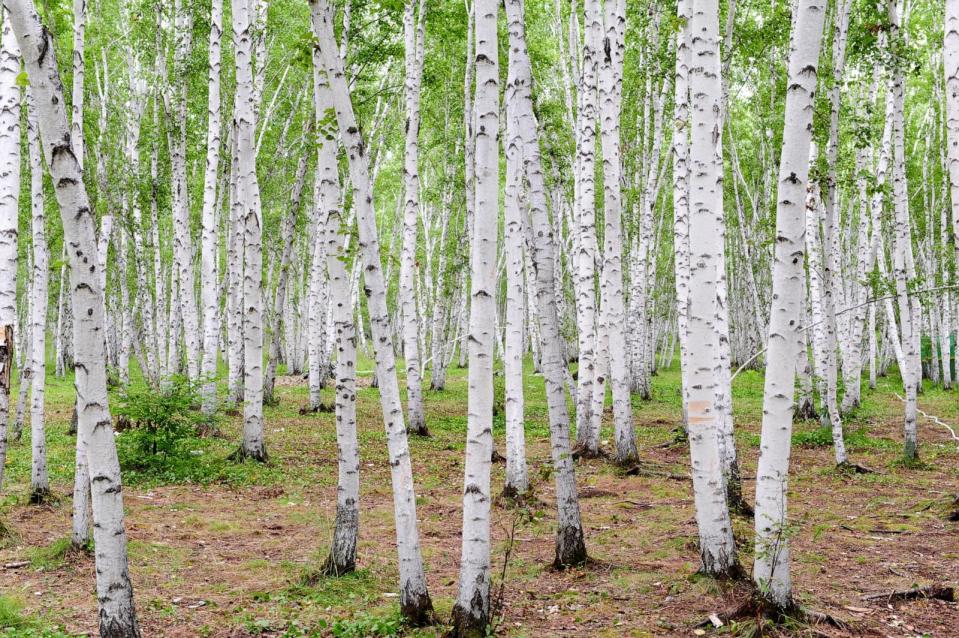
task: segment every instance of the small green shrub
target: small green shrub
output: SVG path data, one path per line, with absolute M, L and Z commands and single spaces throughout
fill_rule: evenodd
M 401 633 L 403 626 L 403 619 L 397 610 L 386 615 L 376 615 L 364 613 L 358 613 L 349 619 L 342 619 L 334 621 L 329 629 L 335 638 L 355 638 L 378 637 L 384 638 L 397 636 Z
M 169 385 L 159 392 L 149 388 L 131 387 L 125 389 L 115 398 L 114 411 L 118 418 L 118 430 L 122 431 L 118 439 L 121 455 L 140 469 L 165 465 L 170 459 L 182 456 L 188 452 L 184 443 L 195 438 L 205 429 L 212 429 L 215 424 L 215 416 L 203 414 L 198 408 L 200 401 L 197 385 L 180 376 L 171 378 Z

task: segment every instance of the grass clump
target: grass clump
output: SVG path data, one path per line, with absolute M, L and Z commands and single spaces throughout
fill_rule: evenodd
M 23 614 L 23 603 L 12 596 L 0 594 L 0 637 L 5 638 L 72 638 L 70 634 L 65 633 L 62 629 L 51 627 L 37 619 Z

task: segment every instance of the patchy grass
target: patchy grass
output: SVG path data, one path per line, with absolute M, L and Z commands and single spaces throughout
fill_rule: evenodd
M 223 417 L 220 437 L 188 439 L 189 454 L 160 468 L 138 469 L 131 448 L 119 434 L 132 576 L 145 635 L 175 638 L 439 635 L 443 628 L 411 630 L 400 624 L 396 594 L 397 564 L 389 468 L 377 390 L 361 382 L 357 405 L 361 454 L 361 521 L 357 572 L 341 578 L 314 578 L 329 548 L 335 513 L 337 460 L 334 414 L 298 414 L 309 394 L 300 377 L 282 377 L 277 386 L 278 403 L 264 410 L 270 464 L 230 463 L 242 427 L 240 417 Z M 654 375 L 652 400 L 633 399 L 635 429 L 643 460 L 660 475 L 625 476 L 605 460 L 579 461 L 576 467 L 587 546 L 596 564 L 559 573 L 550 569 L 555 529 L 555 500 L 543 379 L 528 368 L 526 376 L 526 428 L 530 473 L 537 501 L 522 509 L 493 508 L 493 580 L 499 582 L 509 530 L 516 528 L 497 636 L 691 636 L 697 622 L 735 605 L 741 590 L 696 576 L 698 540 L 689 481 L 669 479 L 688 475 L 688 449 L 670 444 L 681 421 L 680 379 L 675 367 Z M 954 580 L 959 572 L 959 524 L 946 519 L 959 488 L 959 451 L 941 428 L 920 417 L 921 467 L 901 465 L 902 405 L 896 397 L 898 377 L 883 377 L 874 391 L 863 386 L 863 405 L 846 418 L 846 443 L 853 461 L 879 471 L 856 476 L 834 469 L 831 431 L 816 422 L 795 423 L 790 488 L 794 584 L 802 602 L 851 622 L 852 631 L 870 635 L 950 637 L 959 634 L 959 609 L 942 601 L 917 601 L 894 606 L 862 602 L 859 594 Z M 0 498 L 0 565 L 29 560 L 29 567 L 1 571 L 0 619 L 7 605 L 28 629 L 1 625 L 0 637 L 68 636 L 49 627 L 61 625 L 73 633 L 94 632 L 96 619 L 92 557 L 67 553 L 64 536 L 69 533 L 74 438 L 67 434 L 72 408 L 72 379 L 51 379 L 48 388 L 48 461 L 57 504 L 38 508 L 27 503 L 31 450 L 24 442 L 11 448 L 7 471 L 9 489 Z M 467 391 L 465 371 L 452 367 L 446 390 L 425 392 L 430 438 L 411 437 L 421 547 L 436 611 L 447 619 L 457 592 Z M 747 499 L 752 498 L 762 410 L 763 375 L 746 369 L 734 381 L 734 417 Z M 919 400 L 923 410 L 959 425 L 959 395 L 928 387 Z M 733 524 L 743 565 L 751 566 L 753 522 L 736 519 Z M 756 635 L 761 626 L 743 620 L 716 633 L 733 636 Z M 850 636 L 836 629 L 796 627 L 788 635 Z M 497 449 L 505 451 L 502 412 L 493 420 Z M 502 488 L 503 464 L 493 468 L 493 493 Z M 611 448 L 611 414 L 606 417 L 603 441 Z M 502 403 L 502 377 L 497 375 L 497 403 Z M 373 363 L 363 360 L 358 370 L 370 372 Z

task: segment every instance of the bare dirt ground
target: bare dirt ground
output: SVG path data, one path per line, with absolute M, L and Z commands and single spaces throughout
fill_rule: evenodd
M 125 489 L 132 574 L 144 635 L 168 638 L 337 635 L 390 635 L 396 628 L 396 560 L 388 466 L 375 389 L 361 390 L 359 410 L 362 454 L 361 533 L 357 574 L 303 586 L 302 576 L 322 561 L 332 530 L 335 506 L 336 456 L 332 414 L 298 415 L 306 390 L 293 379 L 279 385 L 280 405 L 267 411 L 270 466 L 203 484 L 156 484 L 136 480 Z M 685 446 L 664 447 L 678 421 L 678 379 L 673 371 L 659 375 L 653 402 L 633 404 L 646 474 L 626 477 L 605 460 L 579 461 L 577 470 L 588 549 L 594 561 L 584 568 L 557 572 L 549 569 L 553 550 L 553 495 L 541 378 L 530 377 L 528 449 L 537 502 L 525 509 L 494 508 L 494 590 L 503 592 L 497 636 L 711 636 L 717 631 L 697 627 L 710 613 L 727 611 L 743 599 L 743 588 L 697 577 L 697 540 L 690 481 L 668 476 L 687 474 L 688 452 Z M 798 626 L 781 630 L 787 635 L 923 637 L 959 637 L 959 608 L 955 602 L 863 600 L 863 595 L 932 584 L 956 584 L 959 577 L 959 523 L 947 520 L 959 488 L 959 453 L 948 432 L 921 418 L 922 466 L 900 465 L 901 411 L 892 380 L 884 380 L 846 427 L 852 459 L 875 470 L 874 474 L 844 474 L 833 469 L 832 450 L 815 423 L 798 423 L 789 498 L 794 584 L 802 604 L 848 622 L 848 628 Z M 53 476 L 60 503 L 42 507 L 27 505 L 24 475 L 15 470 L 0 518 L 13 533 L 0 548 L 0 565 L 29 564 L 0 570 L 1 593 L 21 600 L 27 611 L 77 634 L 95 635 L 96 608 L 93 559 L 86 553 L 45 560 L 33 548 L 51 546 L 70 533 L 69 449 L 56 456 L 67 465 Z M 450 390 L 426 396 L 432 438 L 412 440 L 421 540 L 432 595 L 440 618 L 448 618 L 458 579 L 465 412 L 465 379 L 460 371 L 451 371 Z M 761 377 L 748 372 L 736 380 L 736 417 L 745 493 L 752 498 L 761 408 Z M 928 391 L 919 404 L 951 424 L 959 424 L 959 392 Z M 744 566 L 751 567 L 752 520 L 736 519 L 736 533 Z M 225 457 L 240 425 L 235 418 L 222 423 L 227 439 L 218 453 Z M 54 406 L 51 430 L 66 429 L 66 408 Z M 748 620 L 719 631 L 748 636 L 756 625 Z M 494 492 L 501 486 L 503 466 L 494 467 Z M 29 446 L 21 445 L 12 453 L 28 458 Z M 502 420 L 495 431 L 502 451 Z

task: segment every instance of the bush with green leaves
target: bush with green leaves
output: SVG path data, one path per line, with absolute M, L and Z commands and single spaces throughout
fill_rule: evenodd
M 114 401 L 114 412 L 118 418 L 118 445 L 122 457 L 141 468 L 154 467 L 189 453 L 185 443 L 194 439 L 203 432 L 214 429 L 216 416 L 201 413 L 198 385 L 181 376 L 175 376 L 159 391 L 146 387 L 127 387 L 120 392 Z

